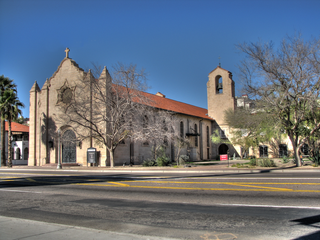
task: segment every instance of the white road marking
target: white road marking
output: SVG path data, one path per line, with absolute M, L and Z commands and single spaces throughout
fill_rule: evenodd
M 247 204 L 218 204 L 216 205 L 225 206 L 232 206 L 249 207 L 255 207 L 272 208 L 284 208 L 301 209 L 313 209 L 320 210 L 320 207 L 316 207 L 302 206 L 292 206 L 270 205 L 263 205 Z
M 29 193 L 43 193 L 41 192 L 29 191 L 15 190 L 1 189 L 0 190 L 1 191 L 5 191 L 14 192 Z

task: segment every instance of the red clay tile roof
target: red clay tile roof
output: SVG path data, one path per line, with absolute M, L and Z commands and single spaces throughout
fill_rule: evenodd
M 202 108 L 188 104 L 177 101 L 163 97 L 144 92 L 143 94 L 152 101 L 154 107 L 165 110 L 173 111 L 174 112 L 188 115 L 198 117 L 205 119 L 213 120 L 215 119 L 213 119 L 206 114 L 208 114 L 208 110 L 204 108 Z
M 29 132 L 29 126 L 24 125 L 14 122 L 12 122 L 11 125 L 11 131 L 14 132 Z M 8 122 L 5 122 L 5 131 L 8 131 Z
M 150 100 L 150 103 L 146 103 L 146 104 L 151 106 L 157 108 L 170 111 L 177 113 L 188 115 L 210 120 L 214 120 L 214 119 L 208 116 L 208 111 L 207 109 L 188 104 L 177 101 L 163 97 L 157 95 L 144 92 L 140 91 L 138 91 L 137 95 L 143 95 L 148 99 Z M 121 88 L 117 90 L 124 90 L 125 93 L 125 87 L 124 87 L 114 84 L 114 87 L 119 87 Z M 139 102 L 139 97 L 138 97 L 133 101 Z

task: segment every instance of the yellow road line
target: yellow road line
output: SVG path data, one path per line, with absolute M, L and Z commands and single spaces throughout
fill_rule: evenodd
M 29 181 L 35 182 L 37 181 L 31 178 L 25 178 Z
M 130 187 L 130 185 L 125 184 L 118 182 L 109 182 L 107 183 L 112 183 L 118 185 L 126 187 Z
M 11 177 L 7 176 L 9 177 L 0 177 L 0 179 L 8 179 L 9 178 L 10 179 L 19 178 L 21 177 Z
M 266 187 L 251 185 L 244 184 L 240 184 L 228 183 L 227 185 L 243 186 L 244 187 L 253 187 L 257 188 L 272 189 L 278 190 L 289 191 L 293 189 L 284 188 L 280 188 Z
M 142 188 L 157 189 L 161 189 L 194 190 L 217 191 L 270 191 L 301 192 L 311 192 L 315 193 L 320 192 L 320 190 L 295 190 L 287 188 L 281 188 L 262 186 L 255 186 L 258 185 L 320 185 L 320 183 L 272 183 L 250 182 L 191 182 L 169 181 L 164 181 L 126 180 L 118 182 L 110 181 L 103 179 L 88 179 L 85 181 L 92 182 L 101 181 L 101 184 L 97 183 L 71 183 L 67 181 L 62 182 L 43 181 L 39 181 L 32 178 L 25 178 L 26 180 L 34 182 L 52 184 L 64 184 L 77 185 L 96 186 L 105 187 L 103 186 L 120 187 Z M 227 185 L 243 187 L 252 188 L 250 189 L 232 188 L 209 188 L 187 187 L 153 186 L 132 186 L 125 183 L 137 183 L 135 184 L 144 183 L 149 183 L 172 184 L 200 184 L 223 185 Z M 1 181 L 15 181 L 15 179 L 4 179 Z M 11 177 L 14 178 L 19 178 L 17 177 Z M 72 180 L 77 180 L 75 179 L 69 179 Z M 256 189 L 251 189 L 253 188 L 258 188 Z M 78 179 L 83 180 L 84 179 Z
M 272 188 L 270 189 L 251 189 L 223 188 L 199 188 L 179 187 L 169 187 L 167 186 L 163 187 L 157 186 L 135 186 L 129 185 L 125 186 L 117 185 L 104 184 L 88 183 L 73 183 L 75 184 L 70 183 L 73 185 L 79 185 L 94 186 L 105 187 L 103 186 L 120 187 L 139 188 L 159 189 L 167 189 L 186 190 L 196 190 L 215 191 L 266 191 L 266 192 L 270 191 L 275 192 L 280 192 L 285 190 L 283 189 Z M 316 193 L 319 192 L 320 194 L 320 190 L 299 190 L 285 189 L 286 192 L 312 192 Z
M 153 183 L 168 183 L 187 184 L 227 184 L 231 183 L 238 184 L 246 184 L 271 185 L 320 185 L 320 183 L 277 183 L 267 182 L 269 183 L 261 182 L 188 182 L 170 181 L 151 181 L 139 180 L 135 181 L 131 180 L 125 180 L 121 182 L 134 182 Z

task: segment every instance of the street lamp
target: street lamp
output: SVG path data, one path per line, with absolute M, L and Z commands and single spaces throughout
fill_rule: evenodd
M 58 132 L 58 162 L 57 169 L 62 169 L 60 153 L 60 135 L 61 131 L 59 127 Z

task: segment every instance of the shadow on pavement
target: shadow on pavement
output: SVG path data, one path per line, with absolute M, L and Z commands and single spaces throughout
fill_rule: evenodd
M 314 215 L 316 216 L 307 217 L 299 219 L 292 220 L 291 222 L 295 222 L 299 224 L 298 225 L 312 226 L 313 227 L 316 229 L 320 229 L 320 215 Z M 320 238 L 320 230 L 315 232 L 314 232 L 310 234 L 302 236 L 298 238 L 295 238 L 295 240 L 319 240 Z

